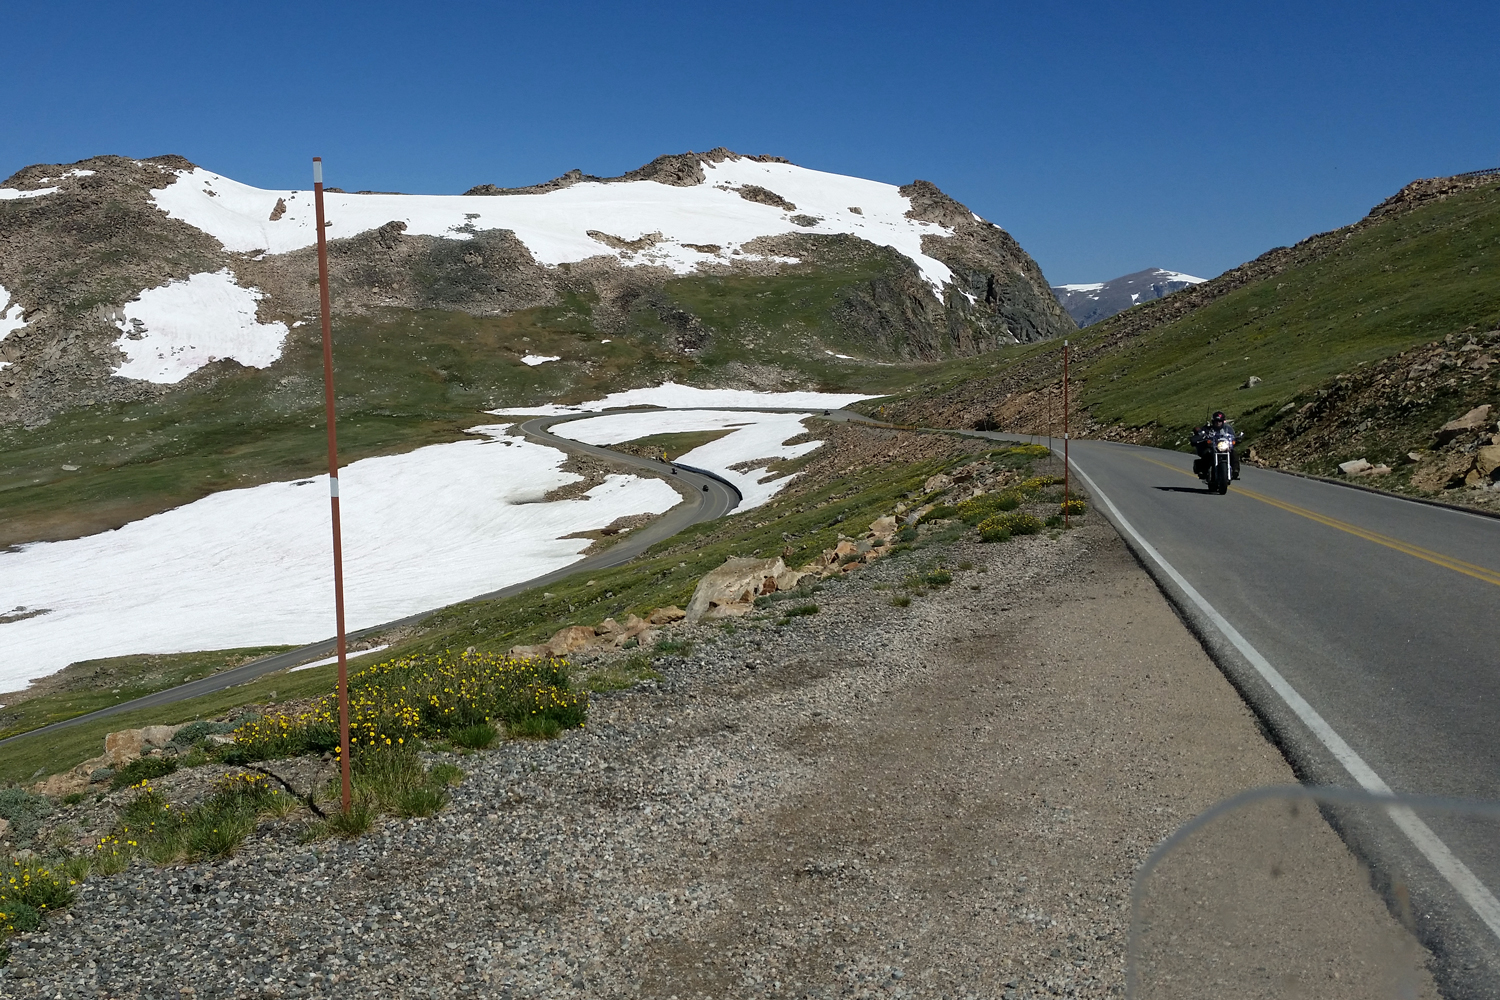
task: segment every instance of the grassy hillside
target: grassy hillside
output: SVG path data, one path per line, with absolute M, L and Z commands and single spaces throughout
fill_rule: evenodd
M 1207 284 L 1133 308 L 1074 336 L 1071 375 L 1077 429 L 1173 447 L 1215 407 L 1227 410 L 1240 428 L 1291 463 L 1328 473 L 1337 460 L 1368 452 L 1372 461 L 1430 445 L 1430 431 L 1475 405 L 1500 402 L 1493 376 L 1485 374 L 1494 352 L 1484 334 L 1500 326 L 1500 183 L 1493 176 L 1439 197 L 1427 198 L 1271 253 Z M 1060 428 L 1061 343 L 1053 342 L 1015 347 L 942 365 L 917 385 L 881 403 L 894 418 L 965 427 L 992 416 L 1003 429 L 1041 431 L 1049 405 Z M 1378 363 L 1418 349 L 1438 354 L 1468 352 L 1463 359 L 1404 369 L 1392 362 L 1373 375 Z M 1343 427 L 1342 443 L 1311 448 L 1296 442 L 1315 431 L 1313 418 Z M 1321 400 L 1357 398 L 1359 406 L 1326 407 Z
M 1282 405 L 1311 392 L 1338 373 L 1466 329 L 1491 330 L 1500 322 L 1500 193 L 1493 187 L 1464 194 L 1341 236 L 1331 252 L 1239 289 L 1152 333 L 1105 351 L 1080 366 L 1080 399 L 1099 423 L 1182 428 L 1201 421 L 1204 409 L 1222 406 L 1238 413 L 1242 429 L 1253 432 L 1266 428 Z M 1252 375 L 1263 380 L 1258 386 L 1240 390 Z

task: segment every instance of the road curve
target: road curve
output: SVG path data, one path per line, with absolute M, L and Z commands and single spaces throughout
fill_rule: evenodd
M 520 429 L 527 438 L 571 455 L 587 455 L 629 470 L 662 478 L 677 487 L 685 500 L 646 526 L 631 533 L 608 548 L 537 577 L 476 596 L 467 600 L 487 600 L 505 597 L 560 580 L 577 573 L 616 567 L 630 561 L 649 547 L 693 525 L 724 516 L 738 506 L 742 497 L 732 484 L 709 471 L 665 463 L 556 436 L 548 430 L 558 423 L 600 415 L 591 412 L 535 418 L 522 423 Z M 332 653 L 336 651 L 336 636 L 278 654 L 271 655 L 158 692 L 0 740 L 0 745 L 134 710 L 166 706 L 184 700 L 212 694 Z M 441 609 L 434 609 L 348 633 L 352 640 L 400 626 L 418 623 Z

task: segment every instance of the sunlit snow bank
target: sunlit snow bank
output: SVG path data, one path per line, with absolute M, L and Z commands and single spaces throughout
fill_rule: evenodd
M 187 506 L 82 539 L 29 545 L 17 552 L 0 552 L 0 590 L 9 608 L 50 609 L 46 614 L 0 625 L 0 690 L 16 687 L 77 660 L 142 652 L 167 652 L 314 641 L 334 634 L 327 476 L 219 493 Z M 340 472 L 349 628 L 367 627 L 532 578 L 575 561 L 590 542 L 561 536 L 602 527 L 624 515 L 665 512 L 680 499 L 664 481 L 615 475 L 580 499 L 539 503 L 547 491 L 578 479 L 560 470 L 561 452 L 501 435 L 502 427 L 485 427 L 483 438 L 422 448 L 409 454 L 360 460 Z
M 704 389 L 667 382 L 658 386 L 614 392 L 601 399 L 573 405 L 552 404 L 534 407 L 507 408 L 488 411 L 494 414 L 529 416 L 551 416 L 649 405 L 670 408 L 760 407 L 817 410 L 840 408 L 854 402 L 875 397 L 863 394 L 826 393 L 807 391 L 773 392 L 727 389 Z
M 528 354 L 521 359 L 524 364 L 533 367 L 549 362 L 561 360 L 561 356 L 545 356 Z
M 658 434 L 733 428 L 732 433 L 677 457 L 677 463 L 711 471 L 734 483 L 744 498 L 739 510 L 755 507 L 767 502 L 789 482 L 789 477 L 769 479 L 765 466 L 744 472 L 729 467 L 752 461 L 795 458 L 821 446 L 819 441 L 790 444 L 783 443 L 806 432 L 803 422 L 809 414 L 689 410 L 681 411 L 646 411 L 603 415 L 557 424 L 550 430 L 558 436 L 596 445 L 609 445 Z
M 113 373 L 118 376 L 167 384 L 177 383 L 207 363 L 229 357 L 248 367 L 264 368 L 279 358 L 289 328 L 280 321 L 262 325 L 257 318 L 257 302 L 265 296 L 257 289 L 238 286 L 233 273 L 226 269 L 212 273 L 201 273 L 144 292 L 123 307 L 124 318 L 116 324 L 123 332 L 115 345 L 124 352 L 128 360 Z
M 25 326 L 24 311 L 19 303 L 12 304 L 9 291 L 0 284 L 0 342 L 13 332 Z M 0 361 L 0 369 L 7 367 L 11 362 Z
M 742 248 L 759 237 L 789 233 L 853 234 L 879 246 L 889 246 L 911 259 L 938 293 L 953 277 L 946 265 L 922 252 L 923 235 L 951 235 L 951 229 L 905 217 L 912 205 L 896 186 L 784 164 L 742 159 L 703 163 L 705 182 L 683 188 L 650 181 L 605 183 L 587 182 L 538 194 L 491 196 L 411 195 L 324 193 L 330 239 L 347 238 L 397 220 L 406 223 L 406 234 L 465 240 L 478 230 L 512 229 L 539 263 L 550 266 L 610 255 L 626 265 L 664 265 L 677 273 L 690 273 L 705 263 L 758 258 Z M 312 246 L 317 238 L 312 191 L 262 190 L 197 167 L 152 196 L 161 210 L 217 238 L 229 251 L 283 253 Z M 797 207 L 793 210 L 742 198 L 738 191 L 751 185 L 764 188 Z M 624 245 L 646 241 L 636 250 Z

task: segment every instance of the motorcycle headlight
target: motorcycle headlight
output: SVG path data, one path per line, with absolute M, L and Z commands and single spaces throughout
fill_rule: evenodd
M 1226 440 L 1221 440 L 1217 442 L 1217 449 L 1221 452 L 1226 452 L 1230 450 L 1230 443 Z

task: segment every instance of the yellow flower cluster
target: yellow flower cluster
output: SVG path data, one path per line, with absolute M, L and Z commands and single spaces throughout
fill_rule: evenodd
M 13 859 L 5 883 L 0 888 L 0 928 L 9 933 L 16 931 L 15 922 L 20 913 L 32 910 L 44 915 L 48 910 L 64 907 L 72 901 L 76 880 L 64 877 L 48 868 L 36 859 Z
M 464 653 L 405 657 L 371 665 L 349 677 L 351 754 L 361 755 L 402 749 L 416 739 L 442 737 L 467 727 L 498 722 L 515 725 L 535 716 L 547 716 L 559 728 L 582 726 L 587 713 L 587 695 L 567 690 L 567 662 L 552 658 L 515 658 L 486 653 Z M 234 731 L 236 742 L 250 759 L 290 756 L 308 752 L 338 751 L 338 710 L 336 697 L 330 693 L 302 714 L 269 716 L 248 722 Z

